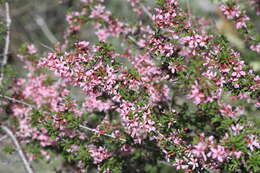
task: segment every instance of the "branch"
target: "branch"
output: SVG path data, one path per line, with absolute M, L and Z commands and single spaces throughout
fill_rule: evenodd
M 126 37 L 133 42 L 133 44 L 139 48 L 141 47 L 139 46 L 138 43 L 135 38 L 129 35 Z
M 49 50 L 53 52 L 54 52 L 56 51 L 52 48 L 42 43 L 40 43 L 40 45 Z
M 6 15 L 6 28 L 7 30 L 5 40 L 5 45 L 4 49 L 3 58 L 1 69 L 0 84 L 2 84 L 2 81 L 4 77 L 4 67 L 7 63 L 8 59 L 8 54 L 10 42 L 10 30 L 11 22 L 10 13 L 9 6 L 8 2 L 5 3 Z
M 40 28 L 49 41 L 53 44 L 56 44 L 58 41 L 55 37 L 54 35 L 50 30 L 43 18 L 44 17 L 40 17 L 42 16 L 35 14 L 37 15 L 33 15 L 35 16 L 34 19 L 35 20 L 37 24 Z
M 122 138 L 118 138 L 112 135 L 103 133 L 100 133 L 98 130 L 94 129 L 81 125 L 79 125 L 79 127 L 85 129 L 94 133 L 95 133 L 105 136 L 115 139 L 119 139 L 121 141 L 126 142 L 126 140 Z
M 153 20 L 153 16 L 145 6 L 141 3 L 140 4 L 140 5 L 143 10 L 151 20 Z
M 32 108 L 36 109 L 38 108 L 34 105 L 27 103 L 23 101 L 12 98 L 8 96 L 2 95 L 0 93 L 0 97 L 4 98 L 5 99 L 10 100 L 10 101 L 22 104 L 26 106 L 32 107 Z M 87 127 L 88 126 L 79 125 L 80 128 L 90 131 L 94 133 L 95 133 L 105 136 L 115 139 L 119 139 L 115 137 L 115 136 L 107 134 L 103 134 L 98 131 L 98 130 Z M 126 142 L 126 140 L 122 138 L 119 138 L 120 141 Z
M 20 100 L 15 99 L 11 97 L 0 94 L 0 98 L 1 97 L 10 101 L 22 104 L 26 106 L 33 107 L 31 108 L 37 109 L 37 107 L 36 106 L 25 102 Z
M 192 18 L 191 14 L 191 10 L 190 1 L 188 0 L 186 0 L 186 4 L 187 8 L 188 17 L 190 24 L 192 23 L 191 16 Z
M 3 59 L 2 65 L 6 65 L 8 58 L 8 53 L 10 41 L 10 32 L 11 20 L 10 15 L 9 6 L 8 2 L 5 3 L 6 13 L 6 26 L 7 30 L 5 42 L 4 54 L 4 58 Z
M 34 173 L 34 172 L 30 164 L 27 160 L 22 150 L 22 149 L 13 133 L 9 128 L 5 126 L 1 126 L 2 129 L 6 132 L 9 137 L 10 135 L 10 137 L 14 143 L 21 158 L 28 173 Z
M 8 137 L 6 136 L 8 135 L 3 135 L 5 136 L 0 137 L 0 142 Z

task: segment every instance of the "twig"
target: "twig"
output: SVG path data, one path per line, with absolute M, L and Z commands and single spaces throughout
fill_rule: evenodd
M 8 135 L 3 135 L 5 136 L 0 137 L 0 142 L 8 137 L 6 136 Z
M 7 32 L 6 30 L 5 44 L 3 56 L 3 60 L 1 66 L 2 64 L 1 68 L 0 85 L 2 84 L 2 81 L 4 77 L 4 67 L 7 63 L 8 59 L 8 54 L 10 42 L 10 32 L 11 20 L 10 16 L 9 3 L 7 2 L 5 3 L 6 15 L 6 26 Z
M 40 45 L 49 50 L 53 52 L 55 52 L 54 49 L 42 43 L 40 43 Z
M 85 129 L 94 133 L 95 133 L 105 136 L 115 139 L 119 139 L 121 141 L 126 142 L 126 140 L 122 138 L 118 138 L 112 135 L 107 134 L 103 133 L 100 133 L 98 130 L 94 129 L 81 125 L 79 125 L 79 127 Z
M 38 108 L 34 105 L 27 103 L 23 101 L 12 98 L 8 96 L 2 95 L 0 93 L 0 97 L 4 98 L 13 102 L 19 103 L 33 108 L 36 109 Z M 79 125 L 79 127 L 85 129 L 94 133 L 97 133 L 101 135 L 116 139 L 118 139 L 118 138 L 115 137 L 115 136 L 107 134 L 103 134 L 98 131 L 98 130 L 87 127 L 88 126 Z M 125 142 L 126 140 L 122 138 L 119 138 L 120 142 L 121 141 Z
M 143 10 L 151 20 L 153 20 L 153 16 L 145 6 L 141 3 L 140 4 L 140 5 Z
M 37 107 L 36 106 L 25 102 L 20 100 L 15 99 L 11 97 L 0 94 L 0 98 L 1 97 L 5 99 L 9 100 L 13 102 L 19 103 L 33 108 L 36 109 Z
M 34 105 L 27 103 L 23 101 L 12 98 L 8 96 L 2 95 L 0 93 L 0 97 L 4 98 L 13 102 L 19 103 L 33 108 L 36 109 L 38 108 Z M 115 139 L 119 139 L 118 138 L 112 135 L 100 133 L 98 130 L 87 127 L 88 126 L 79 125 L 79 127 L 85 129 L 94 133 L 95 133 L 105 136 Z M 122 138 L 119 138 L 120 141 L 126 142 L 126 140 Z
M 188 18 L 191 25 L 192 22 L 191 17 L 191 13 L 190 0 L 186 0 L 187 11 L 188 13 Z
M 44 17 L 42 17 L 39 15 L 35 14 L 34 17 L 34 19 L 40 28 L 47 38 L 52 44 L 56 44 L 58 41 L 48 27 L 46 23 L 43 18 Z
M 150 14 L 150 11 L 143 5 L 145 4 L 140 3 L 139 4 L 148 17 L 153 21 L 153 16 L 151 12 Z M 163 28 L 160 29 L 164 32 L 168 32 Z
M 136 46 L 139 48 L 141 47 L 138 45 L 138 43 L 135 38 L 129 35 L 127 36 L 129 40 L 131 40 L 134 44 Z
M 1 127 L 12 140 L 16 147 L 19 154 L 21 158 L 28 173 L 34 173 L 34 172 L 31 165 L 30 164 L 27 160 L 22 150 L 22 149 L 13 133 L 9 128 L 5 126 L 1 126 Z
M 8 2 L 5 3 L 6 13 L 6 26 L 7 30 L 5 42 L 4 54 L 4 58 L 3 59 L 2 65 L 6 65 L 8 58 L 8 53 L 10 41 L 10 30 L 11 22 L 10 13 L 9 6 Z

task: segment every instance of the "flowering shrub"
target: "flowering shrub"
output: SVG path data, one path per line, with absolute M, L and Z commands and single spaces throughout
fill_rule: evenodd
M 8 108 L 12 127 L 20 142 L 24 144 L 27 155 L 30 159 L 51 158 L 51 154 L 60 154 L 73 168 L 75 172 L 84 172 L 93 168 L 101 172 L 144 172 L 159 171 L 162 165 L 167 165 L 181 172 L 260 172 L 260 160 L 259 117 L 260 99 L 260 76 L 248 64 L 246 56 L 230 44 L 228 40 L 217 32 L 212 32 L 214 25 L 212 19 L 194 16 L 177 0 L 158 0 L 155 9 L 146 8 L 142 1 L 130 0 L 124 2 L 130 5 L 137 20 L 134 24 L 123 21 L 113 15 L 103 0 L 81 0 L 77 9 L 68 13 L 66 17 L 68 27 L 64 36 L 64 42 L 55 46 L 54 50 L 46 55 L 41 55 L 33 44 L 23 45 L 17 57 L 24 63 L 28 73 L 23 77 L 16 77 L 3 94 L 8 95 L 19 102 L 4 100 L 3 110 Z M 259 56 L 260 37 L 253 29 L 253 25 L 245 10 L 248 4 L 234 0 L 230 0 L 225 3 L 219 2 L 217 6 L 229 22 L 233 22 L 250 48 L 249 54 Z M 80 41 L 79 32 L 85 25 L 92 26 L 98 41 Z M 112 39 L 120 40 L 120 48 L 113 45 Z M 259 14 L 258 1 L 254 0 L 256 13 Z M 75 97 L 71 88 L 82 91 Z M 149 17 L 149 23 L 142 20 L 144 16 Z

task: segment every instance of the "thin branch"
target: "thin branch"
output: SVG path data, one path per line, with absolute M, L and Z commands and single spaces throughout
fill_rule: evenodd
M 148 17 L 153 21 L 153 17 L 152 13 L 149 13 L 151 12 L 147 9 L 148 8 L 143 5 L 145 4 L 140 3 L 139 4 Z M 163 28 L 160 29 L 164 32 L 168 32 Z
M 41 46 L 53 52 L 54 52 L 56 51 L 52 48 L 42 43 L 40 43 Z
M 47 38 L 52 44 L 56 44 L 58 41 L 54 35 L 50 30 L 43 18 L 44 17 L 42 17 L 39 15 L 35 14 L 34 17 L 34 19 L 44 34 Z
M 0 97 L 4 98 L 5 99 L 10 100 L 10 101 L 22 104 L 26 106 L 32 107 L 32 108 L 36 109 L 38 108 L 34 105 L 27 103 L 23 101 L 12 98 L 8 96 L 2 95 L 0 93 Z M 118 138 L 112 135 L 107 134 L 103 134 L 98 131 L 98 130 L 87 127 L 88 126 L 79 125 L 80 128 L 90 131 L 94 133 L 95 133 L 105 136 L 115 139 L 119 139 Z M 120 141 L 126 142 L 126 140 L 122 138 L 119 138 Z
M 34 173 L 34 172 L 31 165 L 30 164 L 27 160 L 24 153 L 23 153 L 22 149 L 13 133 L 9 128 L 5 126 L 1 126 L 1 127 L 3 130 L 3 132 L 4 130 L 9 137 L 10 135 L 10 137 L 15 145 L 18 152 L 21 158 L 28 173 Z
M 186 4 L 187 8 L 188 17 L 190 24 L 192 23 L 191 16 L 192 18 L 191 13 L 191 11 L 190 0 L 186 0 Z
M 10 42 L 10 32 L 11 20 L 10 16 L 9 3 L 7 2 L 5 3 L 6 15 L 6 26 L 7 32 L 6 30 L 5 44 L 3 56 L 3 58 L 1 69 L 0 84 L 2 84 L 2 81 L 4 77 L 4 67 L 7 63 L 8 59 L 8 54 Z
M 10 30 L 11 22 L 10 13 L 9 6 L 8 2 L 5 3 L 6 13 L 6 26 L 7 30 L 5 42 L 4 54 L 4 58 L 3 59 L 2 65 L 6 65 L 8 58 L 8 53 L 10 41 Z
M 153 16 L 145 6 L 141 3 L 140 4 L 140 5 L 143 10 L 151 20 L 153 20 Z
M 32 107 L 32 108 L 36 109 L 37 107 L 36 106 L 25 102 L 20 100 L 15 99 L 11 97 L 0 94 L 0 98 L 1 97 L 10 101 L 22 104 L 26 106 Z
M 79 127 L 85 129 L 94 133 L 95 133 L 105 136 L 115 139 L 119 139 L 121 141 L 126 142 L 126 140 L 122 138 L 118 138 L 112 135 L 107 134 L 103 133 L 100 133 L 98 130 L 87 127 L 88 126 L 79 125 Z
M 129 40 L 131 40 L 134 44 L 136 46 L 139 48 L 141 47 L 138 45 L 138 43 L 135 38 L 129 35 L 127 36 Z
M 5 136 L 0 137 L 0 142 L 8 137 L 6 136 L 8 135 L 3 135 Z

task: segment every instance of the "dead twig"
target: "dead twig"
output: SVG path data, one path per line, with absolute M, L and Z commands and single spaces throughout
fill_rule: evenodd
M 144 5 L 145 4 L 140 3 L 140 5 L 142 9 L 147 15 L 151 20 L 153 20 L 153 16 L 150 12 Z
M 85 129 L 94 133 L 109 137 L 115 139 L 119 139 L 121 141 L 126 142 L 126 140 L 122 138 L 118 138 L 112 135 L 104 133 L 100 133 L 98 130 L 87 127 L 88 126 L 79 125 L 79 127 Z
M 41 46 L 53 52 L 54 52 L 56 51 L 52 48 L 42 43 L 40 43 Z
M 23 152 L 23 151 L 16 138 L 12 131 L 7 127 L 5 126 L 1 126 L 2 130 L 6 132 L 6 133 L 12 140 L 15 145 L 18 152 L 21 158 L 28 173 L 34 173 L 34 172 L 31 165 L 30 164 L 27 160 L 24 153 Z
M 35 16 L 34 14 L 34 20 L 35 20 L 37 24 L 40 28 L 49 41 L 53 44 L 59 43 L 58 42 L 58 41 L 54 35 L 50 30 L 42 16 L 36 14 Z
M 188 15 L 189 22 L 191 25 L 192 21 L 192 17 L 191 14 L 192 12 L 191 11 L 190 0 L 186 0 L 187 11 Z
M 0 142 L 8 137 L 6 136 L 8 135 L 3 135 L 5 136 L 0 137 Z
M 31 107 L 35 109 L 38 108 L 36 106 L 25 102 L 20 100 L 15 99 L 11 97 L 0 94 L 0 98 L 1 97 L 7 100 L 18 103 L 23 104 L 23 105 Z
M 7 32 L 6 30 L 5 45 L 4 50 L 2 63 L 1 65 L 1 69 L 0 84 L 1 86 L 4 76 L 4 67 L 7 63 L 8 59 L 8 54 L 10 42 L 10 31 L 11 21 L 10 14 L 9 3 L 7 2 L 5 3 L 6 17 L 6 28 Z
M 27 103 L 23 101 L 12 98 L 8 96 L 2 95 L 0 93 L 0 97 L 1 97 L 5 99 L 9 100 L 13 102 L 19 103 L 29 107 L 31 107 L 35 109 L 36 109 L 38 108 L 34 105 Z M 87 127 L 88 126 L 79 125 L 80 128 L 90 131 L 94 133 L 95 133 L 105 136 L 115 139 L 116 139 L 118 138 L 112 135 L 100 133 L 98 130 Z M 125 142 L 126 140 L 122 138 L 119 138 L 119 140 Z M 45 113 L 44 111 L 43 113 Z

